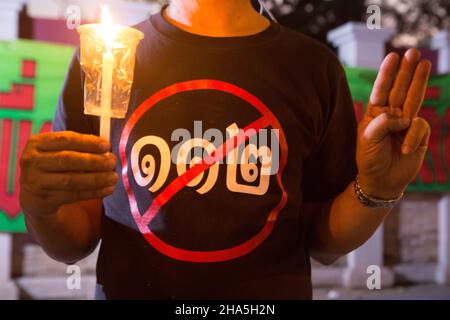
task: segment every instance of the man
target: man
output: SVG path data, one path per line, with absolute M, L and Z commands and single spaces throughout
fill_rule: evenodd
M 364 243 L 378 227 L 419 171 L 426 151 L 430 130 L 426 121 L 417 115 L 422 103 L 430 71 L 430 61 L 421 60 L 418 50 L 409 50 L 401 60 L 396 54 L 388 55 L 380 68 L 366 113 L 357 130 L 351 98 L 344 73 L 335 56 L 323 45 L 268 20 L 254 11 L 249 0 L 172 0 L 167 8 L 136 27 L 146 35 L 138 48 L 134 82 L 127 117 L 112 122 L 111 145 L 98 137 L 98 119 L 83 114 L 83 75 L 77 53 L 71 65 L 54 121 L 54 132 L 31 137 L 21 158 L 21 200 L 28 228 L 49 255 L 60 262 L 73 263 L 89 254 L 102 239 L 97 269 L 98 297 L 163 299 L 186 298 L 311 299 L 310 256 L 323 263 L 330 263 Z M 180 144 L 180 133 L 193 133 L 200 123 L 204 132 L 212 128 L 227 137 L 219 142 L 201 135 Z M 174 156 L 198 148 L 208 152 L 188 163 L 178 162 Z M 253 135 L 268 131 L 268 143 L 247 148 Z M 245 150 L 236 156 L 241 162 L 228 161 L 236 150 Z

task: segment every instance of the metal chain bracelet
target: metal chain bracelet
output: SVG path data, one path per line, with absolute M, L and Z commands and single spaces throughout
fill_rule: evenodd
M 387 199 L 389 200 L 375 198 L 368 195 L 363 191 L 359 183 L 359 176 L 357 176 L 354 181 L 354 188 L 355 194 L 356 194 L 359 201 L 365 206 L 372 208 L 388 208 L 390 209 L 394 207 L 402 198 L 404 194 L 403 192 L 398 198 L 394 199 Z

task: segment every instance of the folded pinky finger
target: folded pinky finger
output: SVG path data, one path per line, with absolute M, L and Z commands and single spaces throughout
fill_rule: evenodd
M 427 150 L 430 133 L 430 127 L 428 123 L 424 118 L 417 117 L 412 120 L 411 125 L 406 134 L 402 146 L 402 154 L 406 155 L 414 153 L 419 149 L 425 151 Z

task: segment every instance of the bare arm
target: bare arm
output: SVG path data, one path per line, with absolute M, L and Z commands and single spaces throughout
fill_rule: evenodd
M 100 237 L 100 226 L 102 211 L 102 198 L 112 193 L 118 176 L 114 171 L 115 165 L 114 155 L 108 153 L 109 145 L 103 139 L 90 135 L 83 135 L 69 131 L 41 134 L 32 137 L 25 148 L 21 158 L 20 201 L 24 210 L 27 227 L 49 256 L 61 262 L 72 263 L 88 255 L 96 246 Z
M 95 248 L 100 238 L 100 226 L 102 210 L 102 200 L 86 200 L 78 203 L 63 205 L 53 214 L 41 217 L 25 213 L 27 229 L 34 237 L 50 257 L 56 260 L 67 263 L 73 263 L 83 258 L 92 252 Z
M 390 211 L 390 209 L 375 209 L 367 207 L 361 204 L 357 198 L 353 189 L 353 185 L 349 185 L 344 192 L 339 195 L 332 203 L 330 207 L 326 207 L 320 212 L 311 212 L 316 210 L 317 206 L 309 205 L 304 206 L 305 210 L 309 210 L 312 217 L 310 235 L 309 239 L 311 255 L 314 259 L 324 264 L 329 264 L 335 261 L 339 257 L 348 253 L 363 244 L 376 230 Z
M 428 145 L 430 130 L 428 123 L 417 115 L 423 102 L 430 72 L 431 64 L 426 60 L 420 61 L 420 52 L 411 48 L 405 55 L 399 68 L 399 57 L 395 54 L 390 54 L 383 63 L 375 83 L 365 115 L 358 128 L 357 150 L 356 157 L 361 187 L 366 194 L 379 199 L 397 199 L 409 184 L 417 175 L 422 165 Z M 312 256 L 324 263 L 330 263 L 338 257 L 355 249 L 368 240 L 382 222 L 390 210 L 369 208 L 360 203 L 351 183 L 344 192 L 337 196 L 329 207 L 321 212 L 311 212 L 312 220 L 310 236 L 310 245 Z M 306 210 L 315 210 L 311 207 L 306 206 Z

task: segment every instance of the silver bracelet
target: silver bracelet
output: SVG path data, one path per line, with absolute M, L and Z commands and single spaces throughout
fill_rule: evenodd
M 375 198 L 368 195 L 363 191 L 359 183 L 359 177 L 357 176 L 354 181 L 354 188 L 355 194 L 356 194 L 359 201 L 365 206 L 372 208 L 388 208 L 390 209 L 394 207 L 402 198 L 404 194 L 403 192 L 398 198 L 394 199 L 387 199 L 389 200 Z

